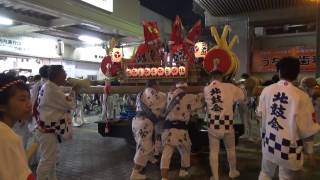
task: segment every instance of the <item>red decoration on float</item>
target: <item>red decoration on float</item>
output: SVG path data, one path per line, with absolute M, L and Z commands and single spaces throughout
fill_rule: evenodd
M 219 48 L 215 48 L 217 49 L 211 49 L 207 54 L 204 60 L 203 65 L 205 69 L 209 72 L 211 72 L 215 70 L 218 70 L 224 73 L 226 73 L 229 69 L 231 65 L 231 58 L 229 54 L 224 50 Z
M 104 75 L 113 77 L 116 76 L 117 76 L 117 74 L 121 68 L 121 67 L 120 63 L 113 63 L 112 60 L 111 56 L 105 56 L 102 61 L 100 65 L 101 71 L 102 71 Z

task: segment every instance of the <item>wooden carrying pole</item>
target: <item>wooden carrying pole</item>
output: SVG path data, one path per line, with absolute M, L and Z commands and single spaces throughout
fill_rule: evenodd
M 142 91 L 145 87 L 146 86 L 111 86 L 110 93 L 111 94 L 136 94 Z M 104 87 L 102 86 L 91 86 L 88 88 L 84 88 L 80 90 L 80 93 L 91 94 L 103 94 L 104 92 Z M 202 92 L 204 87 L 202 86 L 189 86 L 185 88 L 185 91 L 188 93 L 198 93 Z M 173 88 L 173 86 L 160 86 L 159 89 L 160 91 L 165 92 L 171 91 L 169 90 Z

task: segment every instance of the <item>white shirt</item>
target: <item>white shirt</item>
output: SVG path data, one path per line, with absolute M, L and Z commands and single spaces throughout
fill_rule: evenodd
M 143 92 L 141 96 L 143 103 L 158 117 L 165 107 L 166 103 L 166 94 L 162 92 L 156 90 L 152 88 L 146 88 Z M 136 111 L 142 111 L 141 107 L 137 98 L 136 105 Z
M 303 162 L 303 151 L 302 140 L 315 134 L 319 131 L 319 125 L 316 121 L 313 107 L 311 100 L 308 95 L 288 81 L 282 80 L 277 83 L 269 86 L 264 89 L 260 97 L 259 105 L 257 111 L 258 115 L 262 117 L 261 127 L 262 137 L 263 157 L 283 167 L 294 170 L 298 170 L 302 168 Z
M 56 127 L 60 124 L 60 120 L 69 118 L 69 111 L 70 111 L 75 108 L 75 103 L 73 99 L 69 96 L 66 96 L 61 88 L 54 83 L 49 80 L 42 86 L 42 87 L 39 93 L 39 95 L 38 99 L 39 103 L 38 109 L 40 120 L 44 122 L 46 126 L 51 126 L 54 122 Z
M 30 174 L 32 174 L 31 170 L 29 169 L 25 152 L 23 147 L 21 138 L 16 134 L 15 134 L 13 130 L 4 123 L 0 121 L 0 180 L 26 180 Z
M 198 109 L 200 109 L 203 107 L 203 103 L 202 98 L 203 100 L 203 94 L 201 93 L 199 94 L 187 94 L 181 98 L 179 105 L 178 103 L 174 108 L 173 106 L 173 108 L 167 116 L 166 119 L 173 121 L 175 121 L 177 120 L 186 122 L 186 125 L 189 121 L 191 116 L 191 113 Z M 177 89 L 168 93 L 167 101 L 167 105 L 168 107 L 170 103 L 174 97 L 183 91 L 182 89 L 178 88 Z
M 204 95 L 207 107 L 207 112 L 210 119 L 212 123 L 209 130 L 220 131 L 224 132 L 233 130 L 233 106 L 235 102 L 244 100 L 245 96 L 244 91 L 240 88 L 230 83 L 224 83 L 214 80 L 209 85 L 204 88 Z

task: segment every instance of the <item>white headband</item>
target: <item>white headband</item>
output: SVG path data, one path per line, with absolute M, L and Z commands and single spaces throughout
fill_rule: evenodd
M 17 81 L 13 81 L 9 83 L 8 83 L 2 87 L 0 88 L 0 92 L 4 92 L 3 91 L 11 86 L 12 86 L 19 83 L 23 83 L 23 81 L 21 80 L 15 80 Z

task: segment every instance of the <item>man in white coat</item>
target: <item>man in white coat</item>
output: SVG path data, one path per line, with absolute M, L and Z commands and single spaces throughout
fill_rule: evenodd
M 75 106 L 74 100 L 70 96 L 66 96 L 60 87 L 66 84 L 66 74 L 62 65 L 52 65 L 49 69 L 49 79 L 42 87 L 39 93 L 38 100 L 38 106 L 36 114 L 38 126 L 38 128 L 36 131 L 36 137 L 40 145 L 40 160 L 39 164 L 37 168 L 37 180 L 56 180 L 56 164 L 58 152 L 58 144 L 61 140 L 62 136 L 68 132 L 68 125 L 69 113 Z
M 259 180 L 271 180 L 275 173 L 276 168 L 279 167 L 279 180 L 286 180 L 299 179 L 299 172 L 303 166 L 303 153 L 313 152 L 312 151 L 313 146 L 307 145 L 312 143 L 312 136 L 319 131 L 319 126 L 315 118 L 315 115 L 311 100 L 306 93 L 293 85 L 292 83 L 297 77 L 300 71 L 299 59 L 288 57 L 280 60 L 277 65 L 277 69 L 280 75 L 280 81 L 265 88 L 261 94 L 257 113 L 261 118 L 261 125 L 262 147 L 263 156 Z
M 147 163 L 153 157 L 154 147 L 153 138 L 155 127 L 154 129 L 155 124 L 159 121 L 160 114 L 165 107 L 166 101 L 166 95 L 163 93 L 158 91 L 156 87 L 157 86 L 156 81 L 152 80 L 147 82 L 147 86 L 145 90 L 138 94 L 136 102 L 136 109 L 137 115 L 133 118 L 132 123 L 132 129 L 136 143 L 136 152 L 134 158 L 134 165 L 132 173 L 130 179 L 146 179 L 145 175 L 141 174 L 141 170 L 145 167 Z
M 165 115 L 166 119 L 164 123 L 164 130 L 162 134 L 162 141 L 164 146 L 161 159 L 161 172 L 162 180 L 168 180 L 168 173 L 173 152 L 177 148 L 180 154 L 181 160 L 181 168 L 179 174 L 180 177 L 184 177 L 188 175 L 188 169 L 190 165 L 191 142 L 188 131 L 187 126 L 190 119 L 191 113 L 199 109 L 203 108 L 203 94 L 186 94 L 184 89 L 188 85 L 185 83 L 177 83 L 176 88 L 168 93 L 166 110 Z
M 204 88 L 204 95 L 206 103 L 206 108 L 208 116 L 210 123 L 208 131 L 210 150 L 210 159 L 211 171 L 213 176 L 211 179 L 215 180 L 219 180 L 218 168 L 220 145 L 220 140 L 223 140 L 227 154 L 229 165 L 229 177 L 234 178 L 239 176 L 240 174 L 236 167 L 236 161 L 235 138 L 235 134 L 233 126 L 233 105 L 238 101 L 243 101 L 245 97 L 244 90 L 230 83 L 222 83 L 223 76 L 222 72 L 218 71 L 214 71 L 211 73 L 212 79 L 210 84 Z

